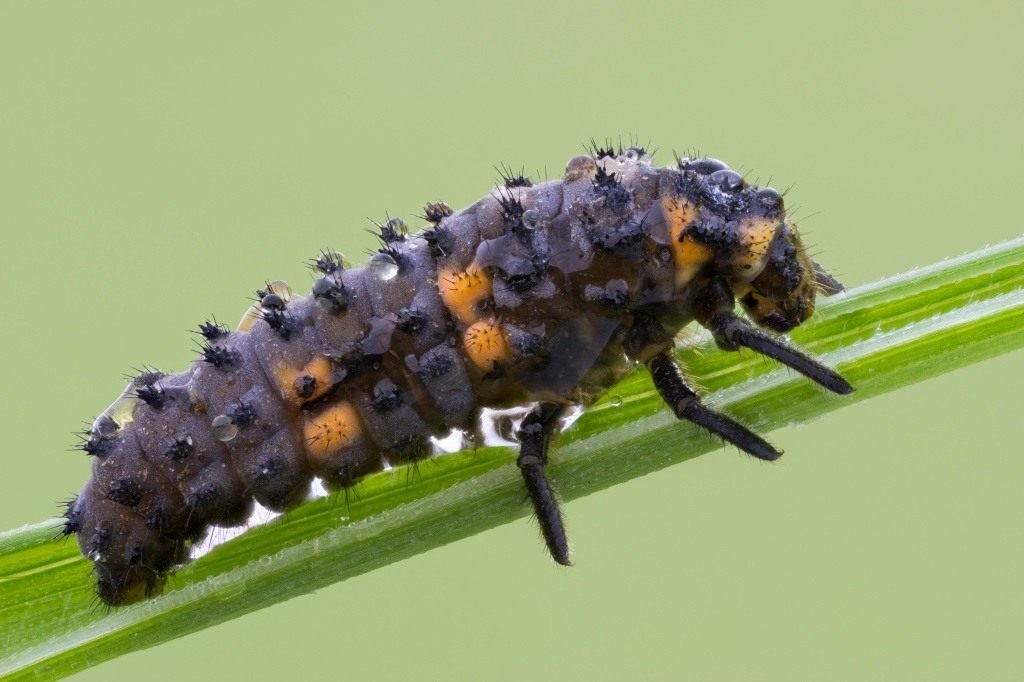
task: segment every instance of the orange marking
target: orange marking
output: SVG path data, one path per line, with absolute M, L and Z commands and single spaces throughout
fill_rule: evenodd
M 331 362 L 326 357 L 318 356 L 312 359 L 302 368 L 298 370 L 284 363 L 280 363 L 275 371 L 275 381 L 282 396 L 287 401 L 300 405 L 306 402 L 314 400 L 324 395 L 331 387 Z M 309 384 L 309 379 L 313 379 L 313 390 L 311 394 L 300 395 L 300 388 Z
M 768 250 L 780 225 L 779 219 L 755 218 L 749 218 L 740 222 L 739 228 L 740 246 L 733 258 L 733 266 L 736 274 L 746 281 L 750 281 L 760 273 L 764 266 Z
M 480 369 L 486 371 L 492 370 L 496 362 L 508 360 L 511 356 L 510 349 L 501 326 L 492 319 L 477 321 L 467 329 L 463 336 L 463 345 L 470 360 Z
M 305 416 L 303 431 L 306 453 L 312 462 L 322 461 L 357 440 L 363 429 L 356 409 L 348 402 L 343 401 L 330 406 L 315 415 Z
M 677 270 L 676 279 L 677 287 L 680 288 L 690 282 L 700 268 L 714 255 L 710 248 L 695 241 L 685 230 L 697 219 L 698 209 L 694 204 L 685 198 L 664 198 L 661 203 L 665 219 L 668 225 L 672 251 Z
M 492 293 L 492 285 L 490 277 L 482 270 L 472 265 L 465 271 L 457 271 L 451 268 L 443 268 L 438 275 L 438 284 L 441 297 L 447 308 L 465 324 L 469 324 L 478 318 L 477 306 L 480 302 L 490 297 Z

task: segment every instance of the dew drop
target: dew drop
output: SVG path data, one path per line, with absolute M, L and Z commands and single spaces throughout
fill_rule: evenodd
M 227 442 L 235 438 L 238 432 L 238 428 L 229 416 L 221 414 L 215 417 L 211 423 L 211 429 L 215 437 L 222 442 Z
M 616 394 L 611 397 L 611 405 L 614 407 L 621 407 L 624 401 L 621 395 Z
M 539 226 L 541 219 L 540 213 L 535 209 L 528 209 L 522 214 L 521 221 L 524 227 L 529 230 L 534 230 Z
M 370 260 L 368 266 L 369 272 L 379 279 L 385 281 L 391 280 L 398 274 L 399 268 L 398 264 L 394 258 L 389 254 L 378 251 Z

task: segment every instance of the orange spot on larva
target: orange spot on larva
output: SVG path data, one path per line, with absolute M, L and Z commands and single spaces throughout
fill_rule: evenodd
M 343 401 L 330 406 L 315 414 L 307 415 L 304 422 L 303 431 L 306 452 L 311 461 L 323 460 L 357 440 L 361 432 L 362 428 L 357 411 L 350 403 Z
M 279 364 L 274 373 L 274 379 L 282 396 L 285 400 L 295 404 L 302 404 L 316 399 L 324 395 L 331 387 L 331 375 L 332 369 L 330 360 L 322 356 L 318 356 L 310 360 L 302 369 L 296 369 L 284 363 Z
M 756 277 L 764 267 L 768 250 L 780 225 L 780 221 L 775 219 L 762 218 L 747 218 L 740 222 L 738 230 L 740 241 L 739 247 L 734 255 L 733 266 L 736 272 L 742 279 L 749 281 Z
M 444 268 L 438 272 L 438 286 L 443 301 L 448 309 L 464 323 L 469 324 L 478 318 L 477 305 L 491 296 L 492 290 L 491 278 L 482 270 L 472 265 L 465 271 L 458 271 L 451 268 Z
M 511 355 L 507 340 L 501 327 L 493 319 L 479 321 L 471 325 L 465 332 L 463 336 L 463 345 L 470 360 L 479 368 L 485 371 L 492 370 L 496 362 L 508 360 Z
M 661 204 L 665 219 L 668 225 L 672 251 L 676 269 L 676 279 L 677 287 L 682 287 L 689 283 L 699 270 L 713 255 L 712 251 L 706 246 L 695 241 L 686 231 L 697 219 L 698 209 L 694 204 L 685 198 L 664 198 Z

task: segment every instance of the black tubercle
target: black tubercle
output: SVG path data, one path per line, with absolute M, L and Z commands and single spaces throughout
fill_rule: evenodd
M 109 550 L 112 538 L 109 528 L 98 528 L 90 539 L 88 546 L 88 554 L 102 555 Z
M 173 443 L 164 451 L 163 456 L 173 461 L 180 461 L 190 456 L 194 451 L 194 446 L 191 437 L 186 436 L 184 437 L 175 439 Z
M 606 140 L 603 146 L 598 145 L 596 141 L 592 138 L 588 144 L 584 145 L 587 152 L 597 160 L 605 158 L 616 158 L 619 154 L 613 144 Z
M 285 301 L 280 295 L 271 292 L 269 293 L 265 293 L 261 296 L 260 305 L 263 308 L 269 310 L 285 310 Z
M 160 387 L 155 384 L 148 384 L 137 387 L 134 394 L 141 400 L 153 409 L 158 410 L 163 409 L 172 398 Z
M 81 514 L 77 506 L 78 497 L 76 496 L 68 500 L 66 504 L 65 509 L 62 515 L 64 522 L 61 527 L 61 533 L 66 536 L 78 532 L 81 528 Z
M 412 334 L 419 332 L 425 326 L 427 319 L 425 314 L 421 311 L 412 307 L 400 309 L 397 315 L 397 326 L 404 332 Z
M 317 302 L 327 311 L 335 314 L 343 312 L 347 309 L 349 301 L 347 290 L 338 278 L 330 276 L 325 276 L 315 281 L 312 288 L 312 293 Z
M 408 232 L 408 228 L 404 220 L 398 217 L 390 217 L 382 224 L 376 223 L 379 232 L 378 236 L 382 243 L 389 244 L 405 241 Z
M 432 254 L 435 258 L 445 257 L 454 251 L 455 239 L 451 231 L 441 226 L 436 226 L 434 229 L 424 232 L 422 236 L 429 246 Z
M 503 185 L 506 189 L 511 189 L 519 187 L 532 187 L 534 184 L 530 178 L 524 174 L 522 168 L 518 173 L 503 164 L 495 168 L 497 169 Z
M 284 299 L 273 292 L 261 296 L 260 304 L 262 311 L 261 318 L 284 339 L 288 340 L 300 330 L 300 325 L 297 319 L 285 311 L 286 305 Z
M 421 377 L 428 378 L 438 378 L 448 373 L 453 366 L 453 362 L 450 356 L 444 354 L 434 353 L 429 353 L 420 360 L 417 372 Z
M 330 275 L 336 273 L 341 272 L 344 268 L 342 255 L 337 252 L 324 250 L 312 263 L 310 267 L 314 270 L 326 275 Z
M 102 457 L 108 454 L 113 444 L 111 439 L 102 438 L 96 435 L 92 435 L 81 443 L 81 449 L 89 455 L 92 456 Z
M 109 454 L 115 444 L 120 427 L 112 418 L 104 415 L 98 418 L 92 428 L 85 433 L 86 438 L 81 444 L 81 449 L 89 455 L 101 458 Z
M 721 161 L 711 157 L 704 156 L 697 158 L 680 158 L 677 162 L 678 169 L 682 171 L 690 171 L 697 174 L 704 175 L 709 175 L 717 171 L 724 170 L 728 170 L 728 165 Z
M 296 378 L 294 382 L 294 389 L 298 397 L 304 400 L 313 396 L 317 389 L 317 381 L 313 376 L 307 375 L 303 375 Z
M 605 197 L 605 205 L 617 215 L 623 215 L 628 208 L 631 198 L 630 191 L 623 186 L 616 173 L 607 173 L 602 166 L 598 166 L 593 182 L 595 190 L 599 195 Z
M 214 321 L 204 321 L 199 326 L 199 332 L 206 340 L 211 341 L 221 338 L 227 335 L 229 331 L 226 327 Z
M 398 274 L 402 274 L 408 270 L 409 260 L 406 254 L 395 244 L 384 244 L 378 251 L 378 253 L 390 257 L 398 267 Z
M 135 507 L 141 502 L 143 495 L 143 490 L 136 480 L 130 477 L 122 477 L 113 481 L 107 491 L 106 496 L 110 500 L 127 507 Z
M 599 248 L 619 258 L 635 261 L 639 261 L 644 258 L 643 242 L 646 232 L 643 221 L 631 220 L 617 225 L 598 230 L 592 230 L 590 234 L 591 242 Z
M 280 457 L 271 455 L 262 460 L 256 473 L 256 481 L 261 483 L 271 481 L 278 477 L 286 468 L 285 462 Z
M 514 229 L 522 226 L 522 218 L 525 211 L 523 205 L 517 196 L 510 192 L 500 192 L 497 197 L 502 213 L 503 220 L 507 226 Z
M 388 378 L 384 378 L 377 383 L 373 388 L 372 405 L 374 409 L 381 412 L 390 410 L 402 405 L 404 399 L 401 391 L 397 385 Z
M 425 205 L 422 217 L 429 222 L 435 225 L 439 223 L 445 218 L 453 214 L 453 209 L 447 204 L 443 202 L 432 202 Z
M 227 409 L 227 415 L 237 427 L 244 428 L 250 426 L 256 422 L 256 412 L 254 407 L 249 403 L 245 401 L 239 401 L 239 402 Z
M 217 484 L 213 483 L 204 483 L 186 495 L 185 500 L 186 504 L 191 508 L 196 509 L 208 509 L 217 501 L 221 498 L 223 492 Z
M 216 368 L 220 370 L 227 370 L 235 367 L 241 360 L 239 354 L 227 346 L 206 344 L 202 350 L 202 359 Z

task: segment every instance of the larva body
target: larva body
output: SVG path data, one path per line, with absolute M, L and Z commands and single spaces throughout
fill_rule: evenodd
M 239 525 L 249 516 L 253 499 L 274 510 L 288 510 L 305 498 L 314 475 L 330 489 L 347 487 L 386 464 L 426 456 L 430 437 L 474 428 L 482 408 L 538 403 L 522 427 L 519 463 L 555 560 L 569 563 L 556 502 L 543 474 L 547 439 L 564 405 L 590 403 L 637 362 L 649 363 L 657 386 L 676 413 L 718 434 L 756 456 L 773 460 L 779 453 L 731 420 L 703 407 L 668 356 L 676 333 L 693 319 L 712 329 L 724 349 L 747 346 L 774 356 L 840 393 L 850 388 L 840 378 L 732 315 L 733 296 L 740 300 L 755 323 L 783 332 L 797 325 L 813 312 L 815 290 L 838 285 L 807 258 L 776 191 L 747 186 L 740 176 L 713 159 L 683 160 L 669 168 L 655 168 L 644 150 L 602 151 L 570 159 L 563 179 L 536 184 L 515 176 L 473 205 L 454 214 L 445 204 L 428 204 L 425 213 L 432 227 L 411 236 L 394 220 L 381 228 L 382 247 L 364 268 L 348 269 L 335 254 L 325 254 L 314 264 L 320 274 L 310 296 L 294 296 L 277 285 L 260 292 L 260 303 L 235 331 L 204 323 L 205 347 L 201 358 L 182 374 L 144 373 L 117 404 L 96 420 L 83 448 L 95 457 L 92 477 L 68 509 L 65 526 L 96 566 L 98 595 L 108 604 L 129 603 L 159 590 L 167 572 L 186 558 L 189 546 L 212 526 Z

